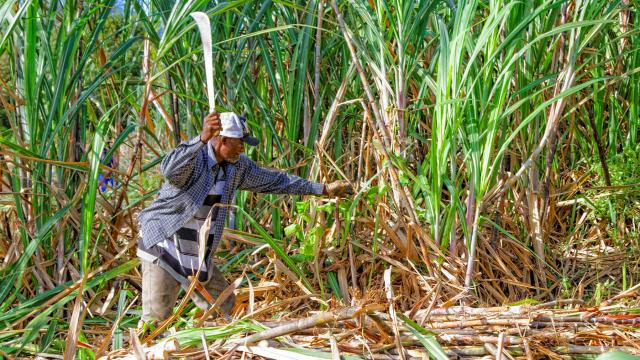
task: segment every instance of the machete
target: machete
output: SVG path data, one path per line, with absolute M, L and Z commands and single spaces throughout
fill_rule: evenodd
M 214 112 L 215 110 L 215 96 L 212 57 L 212 49 L 211 30 L 210 21 L 208 15 L 202 12 L 194 12 L 189 15 L 194 19 L 198 26 L 203 48 L 204 61 L 206 76 L 207 88 L 209 107 L 209 113 Z

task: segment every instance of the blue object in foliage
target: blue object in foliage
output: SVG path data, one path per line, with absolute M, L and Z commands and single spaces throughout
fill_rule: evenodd
M 106 177 L 101 173 L 99 174 L 98 175 L 98 180 L 100 191 L 102 192 L 106 191 L 108 185 L 110 184 L 112 188 L 116 185 L 113 178 L 109 176 L 109 177 L 104 178 Z
M 102 173 L 102 172 L 98 174 L 98 185 L 101 192 L 103 192 L 107 190 L 107 186 L 110 184 L 112 188 L 115 187 L 115 182 L 112 176 L 110 176 L 111 172 L 109 171 L 106 176 Z M 113 167 L 113 158 L 110 158 L 108 162 L 105 165 L 111 168 Z M 104 149 L 101 155 L 101 162 L 105 160 L 104 159 L 107 153 L 106 149 Z

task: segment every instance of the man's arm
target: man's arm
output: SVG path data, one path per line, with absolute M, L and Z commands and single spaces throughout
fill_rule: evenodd
M 164 177 L 173 185 L 180 188 L 184 187 L 193 172 L 196 159 L 195 159 L 205 145 L 205 143 L 201 141 L 200 134 L 190 140 L 181 143 L 164 158 L 161 164 L 161 171 Z
M 249 158 L 243 157 L 242 161 L 247 161 L 247 168 L 239 185 L 239 189 L 263 193 L 288 194 L 313 195 L 322 195 L 324 190 L 324 184 L 312 182 L 284 172 L 272 169 L 264 168 L 259 166 Z
M 211 138 L 220 131 L 220 127 L 219 114 L 214 112 L 207 115 L 203 122 L 203 128 L 200 135 L 180 144 L 163 159 L 161 166 L 161 172 L 168 181 L 175 186 L 181 188 L 185 186 L 192 174 L 194 169 L 196 158 L 202 149 Z

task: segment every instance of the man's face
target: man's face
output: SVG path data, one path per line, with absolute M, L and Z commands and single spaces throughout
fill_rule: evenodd
M 221 140 L 220 153 L 223 159 L 232 163 L 237 162 L 240 156 L 245 150 L 244 143 L 241 139 L 224 137 Z

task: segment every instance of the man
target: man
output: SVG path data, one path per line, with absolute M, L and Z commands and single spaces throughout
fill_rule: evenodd
M 190 282 L 189 277 L 197 275 L 207 292 L 215 299 L 228 285 L 222 274 L 213 263 L 212 256 L 221 238 L 228 210 L 237 189 L 265 193 L 311 194 L 316 195 L 340 196 L 353 192 L 347 181 L 337 181 L 326 185 L 305 180 L 299 177 L 259 166 L 243 154 L 245 144 L 257 146 L 258 140 L 250 135 L 244 118 L 232 113 L 211 113 L 204 120 L 203 130 L 199 136 L 180 144 L 166 156 L 161 165 L 161 171 L 166 180 L 154 202 L 139 214 L 141 233 L 137 253 L 141 260 L 142 270 L 142 322 L 154 323 L 168 318 L 176 302 L 180 286 L 187 288 Z M 205 261 L 199 261 L 198 231 L 211 210 L 212 221 L 204 256 Z M 195 291 L 191 297 L 198 307 L 205 310 L 211 306 L 210 301 Z M 229 316 L 236 299 L 232 294 L 220 306 L 221 311 Z

